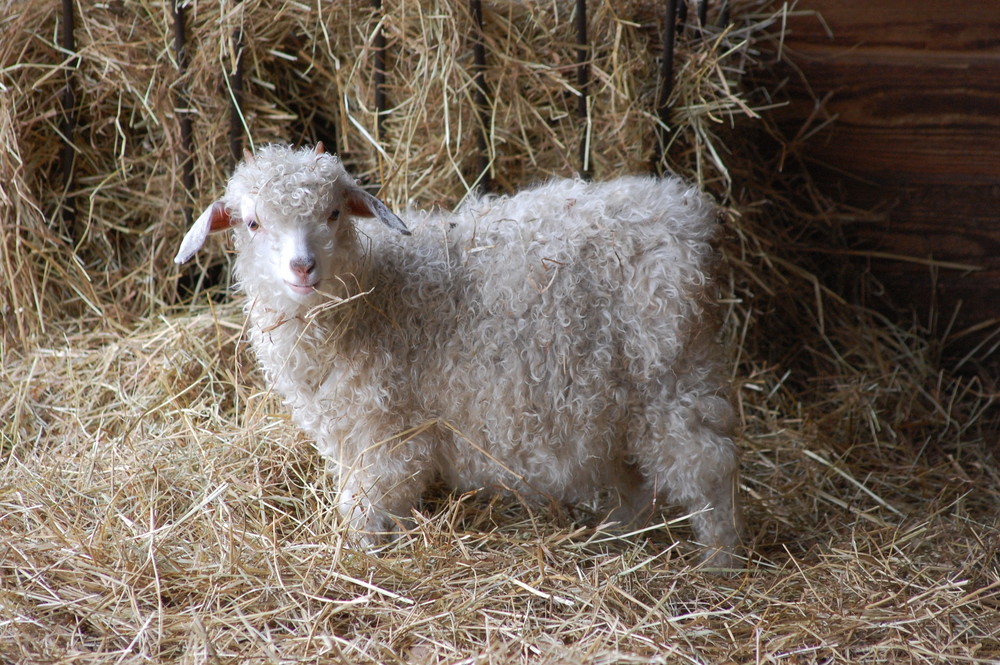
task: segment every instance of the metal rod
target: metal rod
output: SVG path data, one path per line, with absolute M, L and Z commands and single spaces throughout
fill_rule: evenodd
M 476 168 L 480 192 L 487 192 L 491 190 L 492 186 L 490 175 L 489 135 L 491 123 L 491 115 L 488 98 L 487 85 L 485 76 L 486 68 L 483 17 L 481 0 L 470 0 L 470 7 L 475 27 L 473 46 L 474 99 L 480 128 L 478 139 L 478 156 Z
M 230 130 L 229 139 L 231 159 L 233 166 L 242 159 L 243 138 L 245 129 L 242 111 L 243 99 L 244 70 L 242 28 L 237 28 L 233 31 L 232 44 L 235 60 L 233 71 L 227 76 L 231 97 Z
M 730 3 L 726 0 L 722 0 L 717 24 L 720 27 L 724 27 L 728 25 L 730 21 Z
M 60 162 L 63 189 L 65 198 L 62 210 L 62 231 L 72 235 L 76 223 L 75 180 L 74 176 L 75 158 L 73 139 L 77 124 L 77 103 L 73 80 L 73 72 L 79 67 L 79 56 L 75 55 L 67 64 L 65 82 L 61 97 L 62 115 L 60 125 L 60 131 L 63 143 Z M 60 36 L 60 45 L 65 53 L 76 53 L 74 33 L 74 7 L 73 0 L 62 0 L 62 28 Z
M 192 203 L 194 186 L 193 163 L 193 141 L 192 124 L 189 107 L 190 101 L 186 92 L 179 86 L 178 88 L 175 111 L 178 116 L 181 147 L 181 178 L 185 193 L 185 202 L 182 210 L 188 227 L 192 224 L 193 217 Z M 180 0 L 174 0 L 172 4 L 174 24 L 174 45 L 177 61 L 179 79 L 183 80 L 186 75 L 188 66 L 187 50 L 185 46 L 186 40 L 186 29 L 185 8 Z
M 586 0 L 576 0 L 577 62 L 577 87 L 579 92 L 577 113 L 583 133 L 580 145 L 580 173 L 586 180 L 591 178 L 589 154 L 589 111 L 588 104 L 589 82 L 589 50 Z
M 673 86 L 673 61 L 678 10 L 678 0 L 667 0 L 665 14 L 663 38 L 663 48 L 660 72 L 660 87 L 656 109 L 659 122 L 656 133 L 657 137 L 654 153 L 653 166 L 657 172 L 662 171 L 661 161 L 666 149 L 670 112 L 669 101 Z
M 384 135 L 384 116 L 386 109 L 385 83 L 386 77 L 386 41 L 383 29 L 380 23 L 374 36 L 375 59 L 374 80 L 374 98 L 376 113 L 376 141 L 382 142 Z M 381 24 L 382 0 L 373 0 L 373 6 L 378 14 L 378 19 Z

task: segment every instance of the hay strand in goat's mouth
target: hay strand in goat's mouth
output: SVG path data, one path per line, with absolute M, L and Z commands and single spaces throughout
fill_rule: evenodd
M 847 252 L 837 235 L 845 213 L 819 196 L 793 154 L 769 138 L 780 88 L 754 78 L 776 50 L 781 20 L 754 2 L 732 3 L 732 24 L 679 36 L 665 165 L 699 181 L 727 206 L 727 339 L 734 351 L 750 541 L 745 570 L 723 579 L 698 567 L 682 541 L 690 535 L 682 515 L 665 512 L 665 526 L 624 534 L 605 529 L 582 510 L 541 511 L 476 494 L 432 493 L 412 532 L 373 555 L 348 548 L 337 525 L 333 491 L 316 456 L 266 389 L 241 341 L 242 314 L 221 287 L 228 262 L 220 242 L 196 272 L 176 271 L 170 261 L 184 231 L 183 206 L 213 201 L 230 166 L 228 74 L 236 61 L 234 31 L 243 34 L 244 102 L 242 117 L 257 142 L 325 140 L 392 204 L 454 205 L 476 181 L 479 135 L 468 13 L 460 2 L 385 2 L 379 16 L 366 3 L 242 3 L 187 3 L 187 69 L 177 67 L 172 14 L 166 2 L 98 3 L 77 14 L 76 225 L 72 235 L 55 223 L 66 193 L 59 189 L 59 98 L 70 56 L 58 49 L 58 7 L 43 1 L 10 4 L 0 45 L 0 271 L 0 356 L 0 658 L 10 662 L 659 663 L 663 662 L 988 663 L 1000 661 L 999 478 L 994 454 L 996 385 L 987 377 L 942 371 L 938 344 L 922 330 L 896 327 L 835 291 L 840 274 L 821 263 L 825 251 Z M 493 185 L 502 191 L 579 169 L 575 33 L 568 3 L 485 3 L 483 24 L 491 123 L 488 150 Z M 647 169 L 654 150 L 661 5 L 657 2 L 588 2 L 590 163 L 596 178 Z M 386 35 L 386 115 L 376 131 L 373 70 L 376 25 Z M 192 117 L 195 203 L 183 192 L 179 115 Z

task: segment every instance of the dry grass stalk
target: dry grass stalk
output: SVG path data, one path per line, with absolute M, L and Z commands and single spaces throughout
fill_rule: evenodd
M 128 335 L 84 333 L 5 362 L 3 381 L 18 388 L 4 403 L 0 587 L 0 654 L 12 662 L 207 662 L 328 660 L 351 662 L 992 662 L 998 652 L 996 505 L 1000 480 L 985 459 L 904 460 L 903 446 L 882 441 L 845 450 L 817 419 L 773 415 L 788 408 L 774 382 L 759 375 L 743 396 L 755 427 L 745 437 L 745 488 L 750 500 L 755 550 L 746 570 L 731 579 L 700 572 L 679 539 L 688 533 L 682 522 L 625 536 L 603 530 L 585 515 L 535 514 L 517 505 L 437 495 L 405 539 L 373 556 L 347 550 L 335 522 L 332 498 L 313 452 L 265 393 L 240 345 L 239 312 L 229 304 L 217 311 L 161 317 Z
M 669 525 L 622 536 L 604 528 L 583 510 L 538 514 L 516 503 L 436 493 L 405 539 L 375 555 L 349 550 L 336 526 L 334 503 L 316 457 L 263 386 L 241 344 L 241 315 L 234 304 L 181 296 L 199 288 L 165 272 L 183 229 L 174 87 L 184 87 L 196 112 L 196 204 L 217 192 L 229 167 L 224 69 L 233 66 L 232 31 L 248 35 L 246 121 L 256 141 L 324 138 L 396 203 L 453 204 L 475 180 L 476 121 L 470 91 L 469 17 L 452 2 L 385 2 L 390 112 L 375 150 L 371 86 L 373 15 L 367 3 L 330 3 L 321 13 L 303 2 L 190 3 L 190 73 L 178 79 L 172 49 L 169 4 L 147 1 L 96 4 L 79 13 L 77 89 L 85 103 L 77 136 L 80 225 L 65 236 L 53 222 L 59 202 L 57 107 L 65 56 L 55 48 L 56 16 L 52 2 L 10 5 L 0 46 L 0 95 L 0 157 L 0 316 L 0 661 L 31 662 L 659 663 L 663 662 L 908 663 L 996 662 L 1000 659 L 999 472 L 985 441 L 995 430 L 996 387 L 984 376 L 955 377 L 940 369 L 940 347 L 921 330 L 901 329 L 842 299 L 829 285 L 838 274 L 812 261 L 833 246 L 844 213 L 818 197 L 792 155 L 764 151 L 771 93 L 747 77 L 768 51 L 775 21 L 754 2 L 734 3 L 734 27 L 680 39 L 670 164 L 705 184 L 730 206 L 728 332 L 736 357 L 752 547 L 745 571 L 724 580 L 694 567 L 684 517 L 668 513 Z M 490 146 L 495 180 L 503 188 L 573 170 L 582 129 L 575 115 L 573 22 L 564 3 L 508 2 L 486 6 L 488 83 L 495 96 Z M 638 0 L 591 3 L 593 168 L 598 177 L 644 168 L 652 152 L 658 6 Z M 206 267 L 223 271 L 226 258 L 218 252 Z

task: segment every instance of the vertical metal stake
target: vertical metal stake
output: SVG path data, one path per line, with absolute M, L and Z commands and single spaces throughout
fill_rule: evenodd
M 580 146 L 580 172 L 582 177 L 589 180 L 591 176 L 591 171 L 589 158 L 590 130 L 588 101 L 589 85 L 589 47 L 587 31 L 587 23 L 586 0 L 576 0 L 577 62 L 577 87 L 579 92 L 577 113 L 582 130 L 582 136 Z
M 181 166 L 182 182 L 185 192 L 185 202 L 183 208 L 183 213 L 188 227 L 193 223 L 193 211 L 192 207 L 194 183 L 193 168 L 193 148 L 192 125 L 189 106 L 190 100 L 185 90 L 178 87 L 175 109 L 179 123 L 181 150 Z M 186 37 L 185 7 L 181 4 L 184 0 L 174 0 L 172 4 L 174 24 L 174 45 L 178 68 L 178 77 L 183 80 L 186 76 L 188 65 L 187 52 L 185 47 Z
M 730 4 L 728 0 L 722 0 L 717 25 L 720 27 L 726 27 L 730 21 Z
M 382 143 L 384 136 L 384 116 L 386 109 L 385 81 L 386 77 L 386 42 L 383 29 L 380 24 L 374 36 L 375 59 L 374 82 L 374 99 L 376 111 L 376 142 Z M 382 0 L 373 0 L 373 6 L 378 15 L 378 22 L 382 21 Z
M 665 153 L 667 142 L 667 131 L 670 113 L 669 102 L 673 87 L 673 61 L 678 10 L 678 0 L 667 0 L 664 23 L 663 42 L 663 51 L 661 61 L 660 80 L 660 90 L 657 100 L 656 110 L 659 122 L 656 133 L 657 137 L 654 154 L 653 165 L 656 172 L 662 173 L 662 158 Z
M 231 157 L 233 165 L 239 162 L 242 157 L 242 153 L 244 129 L 244 121 L 242 115 L 244 68 L 242 29 L 238 28 L 233 31 L 232 45 L 235 56 L 234 70 L 227 76 L 231 95 L 231 107 L 229 140 Z
M 60 128 L 63 143 L 60 162 L 63 182 L 64 203 L 62 211 L 62 232 L 72 236 L 76 223 L 75 180 L 74 176 L 75 158 L 75 150 L 73 144 L 73 137 L 77 124 L 77 102 L 73 82 L 73 73 L 79 66 L 80 58 L 76 54 L 67 64 L 65 82 L 61 97 L 62 114 Z M 59 44 L 66 53 L 76 53 L 74 33 L 74 7 L 73 0 L 62 0 L 62 27 Z
M 478 140 L 477 178 L 480 192 L 489 192 L 492 187 L 490 175 L 489 135 L 491 124 L 491 115 L 489 106 L 485 73 L 486 68 L 483 17 L 481 0 L 470 0 L 470 7 L 475 27 L 473 47 L 474 67 L 474 97 L 480 129 Z

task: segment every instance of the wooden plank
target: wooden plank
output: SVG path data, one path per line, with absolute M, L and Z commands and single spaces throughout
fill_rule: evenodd
M 909 322 L 915 316 L 919 322 L 941 336 L 947 331 L 951 345 L 946 351 L 949 356 L 964 355 L 987 335 L 996 330 L 1000 314 L 987 300 L 1000 294 L 1000 266 L 976 273 L 958 276 L 935 274 L 931 269 L 912 266 L 904 271 L 877 260 L 871 260 L 868 268 L 882 286 L 898 319 Z M 887 310 L 885 302 L 868 302 L 867 304 Z M 959 333 L 973 331 L 956 339 Z
M 884 209 L 885 219 L 846 224 L 845 233 L 853 245 L 851 259 L 860 266 L 867 266 L 885 287 L 890 299 L 905 310 L 913 310 L 926 319 L 932 306 L 949 314 L 961 303 L 956 325 L 965 328 L 1000 315 L 1000 222 L 996 213 L 1000 208 L 1000 185 L 955 186 L 951 185 L 922 185 L 910 187 L 860 183 L 831 172 L 819 171 L 819 183 L 828 191 L 847 192 L 846 201 L 862 210 Z M 976 268 L 970 271 L 957 265 Z
M 850 225 L 851 234 L 861 246 L 902 255 L 949 261 L 984 268 L 1000 265 L 1000 184 L 980 186 L 946 186 L 922 185 L 911 187 L 878 187 L 854 183 L 849 190 L 852 203 L 862 209 L 886 209 L 884 222 Z
M 814 91 L 829 95 L 823 112 L 837 121 L 809 144 L 809 154 L 816 159 L 882 181 L 905 184 L 914 180 L 930 183 L 995 183 L 1000 175 L 1000 60 L 953 67 L 932 62 L 866 57 L 855 52 L 851 58 L 799 63 Z M 813 111 L 814 104 L 806 88 L 793 85 L 791 91 L 794 103 L 777 115 L 788 130 L 795 130 Z
M 1000 3 L 995 0 L 953 0 L 932 2 L 927 0 L 878 0 L 874 2 L 845 2 L 841 0 L 800 0 L 789 19 L 786 43 L 793 49 L 809 44 L 842 48 L 873 47 L 902 48 L 923 51 L 959 51 L 971 56 L 978 53 L 989 53 L 995 57 L 1000 46 Z
M 835 116 L 834 122 L 799 145 L 807 160 L 830 167 L 817 172 L 818 183 L 833 197 L 858 209 L 887 211 L 883 222 L 849 224 L 845 229 L 858 269 L 869 269 L 885 287 L 888 298 L 904 311 L 917 311 L 926 323 L 933 313 L 946 319 L 957 309 L 956 330 L 1000 317 L 1000 0 L 882 0 L 870 3 L 850 3 L 839 0 L 800 0 L 796 8 L 813 14 L 790 17 L 786 46 L 809 85 L 798 84 L 792 70 L 778 70 L 778 76 L 787 75 L 793 103 L 777 115 L 789 136 L 796 136 L 808 118 L 813 126 Z M 961 264 L 980 268 L 972 272 L 944 265 Z M 969 335 L 961 348 L 971 348 L 978 336 Z M 814 12 L 821 13 L 833 34 L 829 35 Z M 827 100 L 817 113 L 815 98 Z

